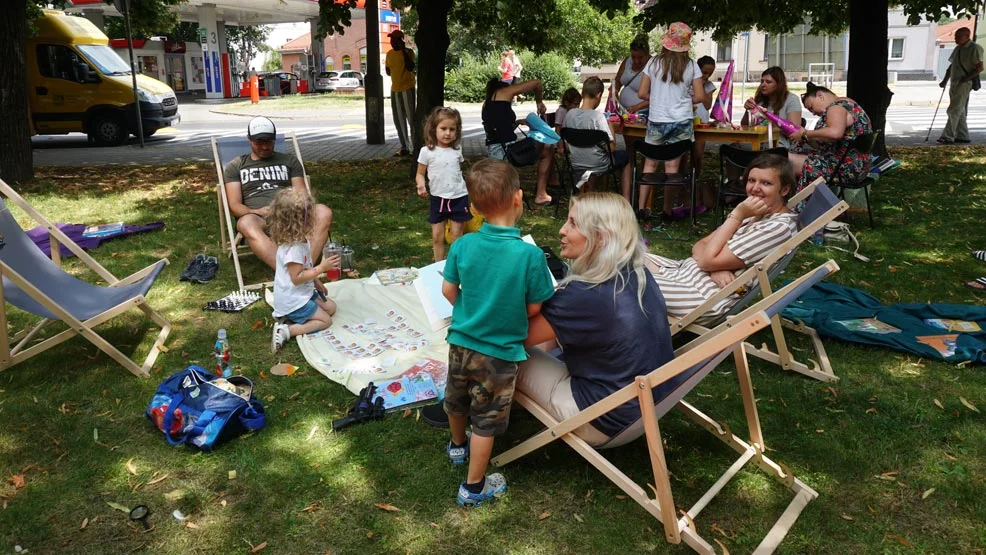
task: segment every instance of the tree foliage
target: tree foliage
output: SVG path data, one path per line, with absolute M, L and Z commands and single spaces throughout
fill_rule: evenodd
M 839 34 L 850 25 L 850 0 L 831 0 L 825 3 L 814 0 L 693 0 L 686 2 L 679 0 L 652 0 L 636 19 L 646 28 L 680 21 L 687 22 L 694 30 L 712 30 L 715 41 L 729 40 L 741 32 L 756 28 L 772 34 L 783 34 L 792 32 L 796 26 L 810 20 L 811 34 Z M 947 16 L 966 17 L 973 14 L 982 0 L 909 0 L 894 2 L 904 9 L 909 24 L 916 25 L 922 20 L 935 21 Z
M 268 49 L 262 66 L 262 71 L 278 71 L 282 69 L 282 58 L 280 52 L 274 49 Z
M 610 18 L 593 7 L 588 0 L 555 0 L 550 6 L 546 26 L 537 31 L 540 48 L 533 48 L 529 37 L 521 35 L 531 30 L 526 26 L 520 27 L 509 17 L 504 18 L 498 17 L 485 19 L 481 27 L 464 20 L 450 18 L 448 25 L 451 42 L 446 62 L 449 69 L 458 66 L 463 56 L 480 58 L 511 48 L 530 48 L 538 52 L 552 51 L 567 59 L 579 58 L 585 63 L 591 65 L 618 60 L 626 55 L 629 43 L 635 35 L 633 17 L 636 13 L 628 1 Z M 404 17 L 401 28 L 413 35 L 417 28 L 417 14 L 412 11 Z M 461 9 L 458 13 L 474 11 L 474 5 Z
M 270 28 L 266 26 L 224 26 L 227 40 L 227 48 L 233 52 L 235 59 L 247 65 L 259 52 L 266 52 L 271 49 L 265 44 L 270 32 Z M 280 56 L 278 52 L 278 70 L 280 67 Z

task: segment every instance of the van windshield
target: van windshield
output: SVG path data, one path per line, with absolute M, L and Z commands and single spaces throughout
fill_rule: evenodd
M 130 68 L 118 54 L 106 45 L 77 45 L 77 47 L 86 57 L 89 61 L 97 67 L 102 74 L 107 75 L 130 75 Z

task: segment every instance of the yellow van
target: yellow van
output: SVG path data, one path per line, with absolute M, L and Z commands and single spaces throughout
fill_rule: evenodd
M 84 132 L 98 145 L 115 145 L 123 143 L 131 134 L 138 134 L 131 68 L 108 44 L 108 38 L 89 20 L 52 10 L 44 10 L 44 15 L 36 20 L 37 36 L 28 39 L 27 68 L 31 118 L 34 134 L 63 134 L 71 132 Z M 138 73 L 137 82 L 144 137 L 152 135 L 159 129 L 173 125 L 180 120 L 175 92 L 167 84 Z

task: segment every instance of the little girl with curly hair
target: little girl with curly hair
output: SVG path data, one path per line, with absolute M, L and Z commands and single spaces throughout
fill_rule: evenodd
M 315 200 L 307 193 L 290 187 L 278 193 L 271 204 L 267 222 L 269 235 L 277 245 L 274 291 L 273 316 L 282 320 L 274 324 L 270 350 L 275 353 L 293 336 L 326 329 L 330 326 L 337 307 L 333 301 L 327 298 L 325 286 L 318 280 L 318 276 L 329 270 L 341 266 L 338 254 L 327 259 L 323 257 L 321 263 L 313 267 L 313 259 L 308 238 L 312 232 Z

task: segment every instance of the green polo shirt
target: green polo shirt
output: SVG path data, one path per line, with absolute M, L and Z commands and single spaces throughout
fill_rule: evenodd
M 485 222 L 478 232 L 467 234 L 458 239 L 450 248 L 443 275 L 445 280 L 462 288 L 453 307 L 452 319 L 447 338 L 448 342 L 498 359 L 515 362 L 526 360 L 527 356 L 522 344 L 528 335 L 527 305 L 543 302 L 551 297 L 554 291 L 544 254 L 538 247 L 522 241 L 518 228 L 491 225 Z

